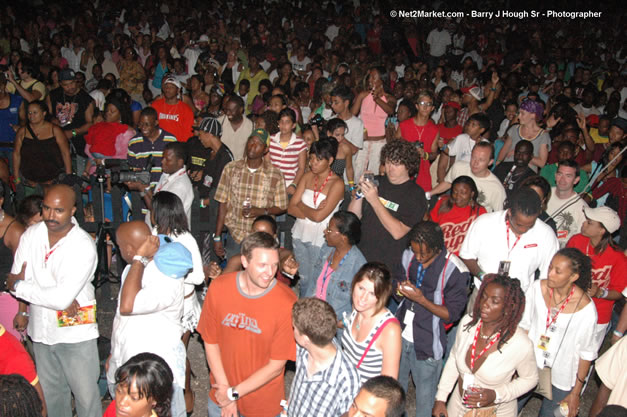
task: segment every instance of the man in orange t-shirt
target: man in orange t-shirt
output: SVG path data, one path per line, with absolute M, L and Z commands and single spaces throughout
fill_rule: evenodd
M 186 142 L 192 135 L 192 127 L 194 123 L 194 115 L 193 111 L 188 104 L 179 99 L 179 94 L 182 94 L 182 87 L 179 81 L 172 77 L 167 77 L 162 84 L 162 97 L 154 101 L 151 106 L 157 111 L 159 127 L 164 130 L 174 135 L 179 142 Z
M 223 275 L 214 280 L 208 290 L 197 329 L 203 338 L 210 371 L 211 390 L 209 394 L 208 417 L 238 416 L 238 412 L 247 417 L 277 416 L 281 411 L 280 401 L 284 398 L 284 373 L 286 360 L 296 360 L 296 347 L 292 326 L 291 311 L 297 297 L 288 286 L 276 280 L 275 276 L 279 265 L 278 243 L 270 234 L 256 231 L 242 241 L 241 259 L 244 271 Z

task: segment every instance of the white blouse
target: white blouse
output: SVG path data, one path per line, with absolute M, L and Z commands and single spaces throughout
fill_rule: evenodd
M 594 361 L 597 357 L 598 350 L 593 338 L 597 317 L 596 309 L 593 302 L 589 302 L 585 307 L 573 314 L 560 313 L 554 323 L 546 331 L 546 321 L 548 310 L 542 294 L 541 285 L 542 280 L 536 280 L 527 291 L 525 312 L 519 326 L 528 331 L 529 338 L 533 341 L 537 366 L 542 369 L 545 365 L 552 368 L 552 385 L 561 390 L 570 391 L 575 384 L 579 360 Z M 540 337 L 546 334 L 550 339 L 546 352 L 539 348 Z

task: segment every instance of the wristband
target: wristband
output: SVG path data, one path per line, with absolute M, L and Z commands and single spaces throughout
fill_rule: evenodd
M 18 315 L 26 317 L 30 317 L 30 314 L 27 312 L 18 312 Z
M 490 91 L 495 91 L 498 89 L 494 88 L 490 88 Z
M 221 236 L 217 235 L 214 232 L 212 235 L 212 240 L 215 242 L 220 242 L 221 240 Z
M 350 180 L 348 182 L 349 185 L 354 185 L 355 184 L 354 181 Z
M 481 281 L 483 281 L 483 277 L 485 276 L 485 272 L 481 271 L 475 276 Z
M 77 136 L 77 134 L 76 129 L 72 129 L 72 135 L 73 137 Z
M 19 177 L 15 177 L 17 178 L 14 178 L 14 183 L 17 184 L 21 183 L 21 179 Z
M 426 192 L 425 194 L 425 198 L 428 200 L 432 199 L 431 198 L 431 192 Z
M 297 185 L 295 183 L 291 183 L 287 188 L 292 187 L 297 188 Z
M 613 335 L 618 336 L 616 337 L 620 337 L 619 338 L 624 336 L 624 333 L 622 332 L 617 331 L 619 330 L 614 330 L 613 333 Z
M 599 298 L 605 299 L 607 298 L 609 294 L 609 290 L 605 288 L 603 288 L 602 291 L 602 293 Z

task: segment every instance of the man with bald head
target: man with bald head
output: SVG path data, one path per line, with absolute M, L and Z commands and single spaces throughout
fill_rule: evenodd
M 74 218 L 76 197 L 73 189 L 65 185 L 54 185 L 46 192 L 42 205 L 42 222 L 32 226 L 23 234 L 15 256 L 11 274 L 7 277 L 7 287 L 18 298 L 31 304 L 28 331 L 32 339 L 37 370 L 50 416 L 72 417 L 71 396 L 75 397 L 75 404 L 78 417 L 100 417 L 102 413 L 99 390 L 97 383 L 99 376 L 99 360 L 97 348 L 98 328 L 95 319 L 95 291 L 91 283 L 97 264 L 96 246 L 88 233 L 81 229 Z
M 153 235 L 144 221 L 133 221 L 121 224 L 118 228 L 116 234 L 122 257 L 128 264 L 122 274 L 121 285 L 111 338 L 111 355 L 107 362 L 107 378 L 111 395 L 115 397 L 115 371 L 129 359 L 138 353 L 149 352 L 160 356 L 167 362 L 174 374 L 174 382 L 172 402 L 172 417 L 184 417 L 186 412 L 183 391 L 185 379 L 185 348 L 181 340 L 183 329 L 181 324 L 184 297 L 183 274 L 177 273 L 154 259 L 160 246 L 158 237 Z M 162 247 L 158 255 L 165 254 Z M 177 243 L 168 243 L 168 245 L 180 245 Z

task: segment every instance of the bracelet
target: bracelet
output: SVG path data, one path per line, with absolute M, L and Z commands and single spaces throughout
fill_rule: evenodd
M 602 293 L 599 298 L 605 299 L 607 298 L 609 294 L 609 290 L 605 288 L 603 288 L 602 291 Z
M 292 187 L 297 188 L 297 185 L 295 183 L 291 183 L 287 188 Z
M 616 337 L 620 337 L 619 338 L 624 336 L 624 333 L 622 332 L 617 331 L 619 330 L 613 330 L 613 335 L 618 336 Z
M 480 271 L 477 275 L 476 277 L 481 281 L 483 281 L 483 277 L 484 277 L 486 273 L 482 271 Z
M 348 185 L 354 185 L 355 184 L 354 181 L 350 180 L 348 181 Z
M 495 91 L 498 89 L 494 88 L 490 88 L 490 91 Z
M 30 317 L 30 314 L 27 312 L 18 312 L 18 315 L 26 317 Z
M 585 377 L 583 380 L 579 378 L 579 377 L 576 373 L 576 379 L 583 384 L 585 384 Z
M 212 240 L 215 242 L 220 242 L 221 240 L 221 236 L 217 235 L 214 232 L 212 235 Z
M 77 136 L 77 134 L 76 129 L 72 129 L 72 135 L 73 137 Z

